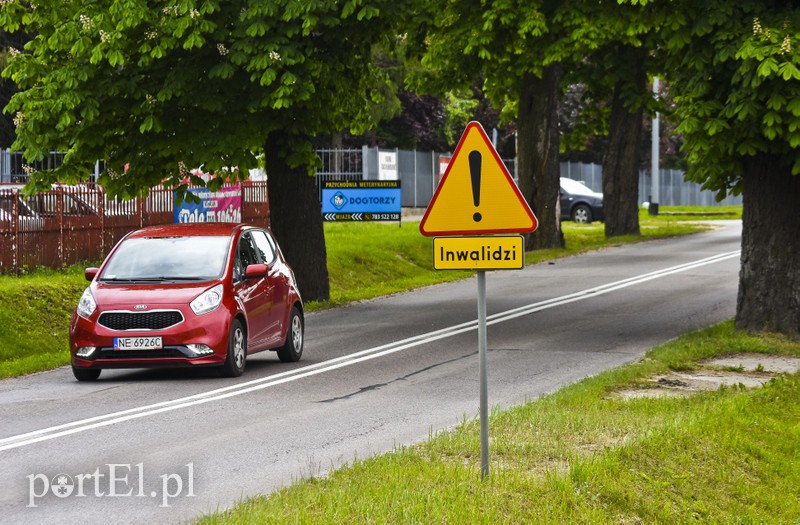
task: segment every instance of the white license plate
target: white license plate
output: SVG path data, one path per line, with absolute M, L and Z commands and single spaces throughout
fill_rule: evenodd
M 121 338 L 114 338 L 113 343 L 115 350 L 145 350 L 162 349 L 162 337 L 123 337 Z

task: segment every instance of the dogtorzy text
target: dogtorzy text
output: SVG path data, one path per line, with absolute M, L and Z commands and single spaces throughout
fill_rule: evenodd
M 94 472 L 70 475 L 62 473 L 51 476 L 41 473 L 28 475 L 29 494 L 27 507 L 37 507 L 37 501 L 50 495 L 62 499 L 72 497 L 147 497 L 160 499 L 160 507 L 169 507 L 171 499 L 178 497 L 194 497 L 194 463 L 187 463 L 185 472 L 159 475 L 160 483 L 159 490 L 145 491 L 145 472 L 143 463 L 131 464 L 120 464 L 112 463 L 96 468 Z

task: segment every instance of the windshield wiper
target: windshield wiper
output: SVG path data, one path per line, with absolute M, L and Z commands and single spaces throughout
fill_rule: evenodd
M 101 282 L 152 282 L 175 281 L 203 281 L 208 279 L 204 277 L 194 277 L 172 276 L 158 276 L 156 277 L 129 277 L 123 278 L 117 277 L 100 279 Z
M 163 281 L 201 281 L 206 279 L 202 277 L 169 276 L 158 276 L 156 277 L 150 277 L 132 278 L 129 280 L 136 281 L 156 282 Z

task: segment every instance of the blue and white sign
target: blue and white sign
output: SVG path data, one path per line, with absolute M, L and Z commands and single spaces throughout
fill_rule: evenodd
M 328 181 L 323 183 L 322 194 L 322 213 L 325 221 L 399 221 L 401 214 L 401 189 L 399 179 L 390 181 Z

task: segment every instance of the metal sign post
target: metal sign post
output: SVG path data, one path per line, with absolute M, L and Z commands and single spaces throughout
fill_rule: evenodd
M 486 281 L 485 270 L 477 271 L 478 317 L 478 335 L 480 390 L 480 432 L 481 454 L 481 480 L 490 474 L 489 458 L 488 415 L 488 388 L 487 355 L 488 345 L 486 316 Z

